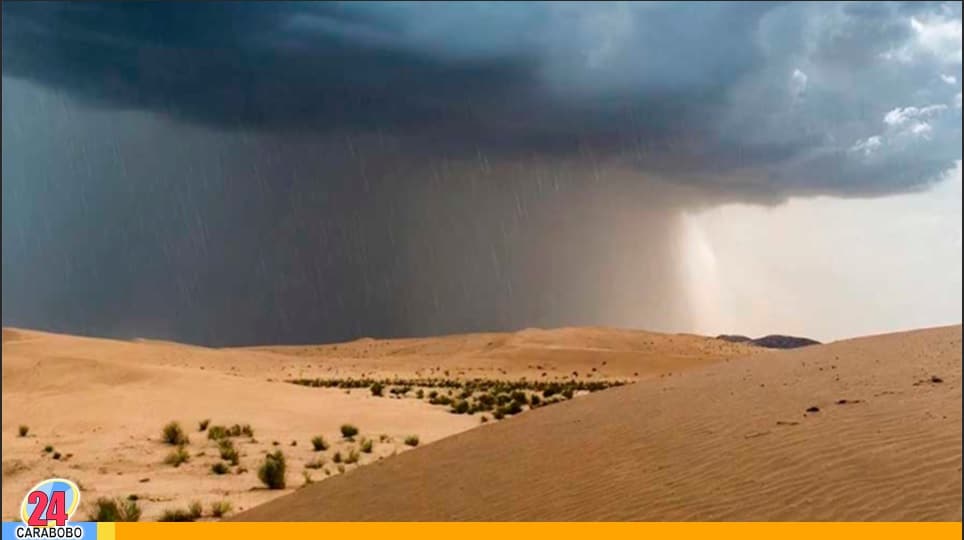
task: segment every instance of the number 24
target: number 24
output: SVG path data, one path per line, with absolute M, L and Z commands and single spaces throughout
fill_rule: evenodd
M 28 520 L 28 526 L 47 526 L 50 520 L 55 521 L 57 526 L 66 526 L 67 516 L 65 509 L 65 491 L 53 491 L 49 499 L 45 492 L 35 491 L 28 495 L 28 503 L 36 505 Z

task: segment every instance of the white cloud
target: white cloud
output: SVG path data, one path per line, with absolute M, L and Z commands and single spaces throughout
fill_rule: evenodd
M 850 148 L 851 152 L 861 152 L 865 155 L 870 155 L 882 146 L 882 138 L 878 134 L 859 141 Z
M 922 48 L 948 62 L 961 63 L 962 59 L 961 43 L 962 39 L 962 24 L 960 19 L 947 19 L 935 16 L 925 20 L 911 18 L 911 25 L 917 35 L 918 43 Z
M 955 106 L 958 110 L 962 108 L 962 94 L 960 91 L 956 94 L 955 99 Z
M 950 85 L 956 85 L 957 81 L 957 79 L 954 75 L 941 74 L 941 79 L 946 83 Z
M 890 126 L 899 126 L 912 121 L 919 121 L 924 118 L 931 116 L 947 108 L 946 105 L 938 104 L 920 108 L 911 106 L 909 107 L 898 107 L 888 112 L 884 118 L 884 122 Z
M 791 93 L 795 98 L 806 92 L 808 81 L 808 76 L 802 71 L 796 68 L 791 75 L 790 86 Z

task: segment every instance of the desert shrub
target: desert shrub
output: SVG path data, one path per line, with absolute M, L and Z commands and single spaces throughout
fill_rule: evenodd
M 179 447 L 168 454 L 164 459 L 164 463 L 175 467 L 179 467 L 182 464 L 189 461 L 190 457 L 189 453 L 184 448 L 179 446 Z
M 342 436 L 346 439 L 351 440 L 354 436 L 358 434 L 359 430 L 356 426 L 349 424 L 343 424 L 340 429 Z
M 20 437 L 25 437 L 28 435 L 29 431 L 29 426 L 25 425 L 20 425 L 18 429 L 18 433 Z
M 357 450 L 352 449 L 349 452 L 344 461 L 344 463 L 349 464 L 353 464 L 358 462 L 359 458 L 359 454 Z
M 158 519 L 159 522 L 191 522 L 195 520 L 190 510 L 180 509 L 166 509 Z
M 360 444 L 360 448 L 363 453 L 372 453 L 373 449 L 373 441 L 369 439 L 364 439 Z
M 233 465 L 237 465 L 239 461 L 239 455 L 233 443 L 230 439 L 221 439 L 218 443 L 219 451 L 221 459 L 227 460 Z
M 434 399 L 438 397 L 438 392 L 435 390 L 431 390 L 428 394 L 428 398 L 430 399 Z
M 344 465 L 343 464 L 339 464 L 337 467 L 337 471 L 340 473 L 344 473 L 346 469 Z
M 419 437 L 416 435 L 409 435 L 411 436 L 407 436 L 404 440 L 404 444 L 409 445 L 407 446 L 415 447 L 419 445 Z
M 183 445 L 189 443 L 189 438 L 183 430 L 178 422 L 172 421 L 165 425 L 162 429 L 162 440 L 168 444 L 173 445 Z
M 264 462 L 258 470 L 258 478 L 270 489 L 282 489 L 286 486 L 285 478 L 286 462 L 282 452 L 279 450 L 271 454 L 266 454 Z
M 483 415 L 480 418 L 480 422 L 483 423 L 487 423 L 489 420 L 487 416 Z
M 50 453 L 54 451 L 54 447 L 51 445 L 46 445 L 43 450 L 46 453 Z
M 424 390 L 420 388 L 416 392 L 416 398 L 419 399 L 423 399 L 425 394 Z
M 309 471 L 302 471 L 303 481 L 304 479 L 304 484 L 302 485 L 309 485 L 313 483 L 314 483 L 313 479 Z
M 322 436 L 319 435 L 312 438 L 311 442 L 313 447 L 314 451 L 322 451 L 326 450 L 329 446 Z
M 373 396 L 378 397 L 383 396 L 384 386 L 383 384 L 376 382 L 371 385 L 370 389 Z
M 540 395 L 534 394 L 530 396 L 529 401 L 530 406 L 534 407 L 538 407 L 541 403 L 541 400 L 539 396 Z
M 466 414 L 469 410 L 469 404 L 465 399 L 461 399 L 457 401 L 452 405 L 451 412 L 455 414 Z
M 493 418 L 497 420 L 499 420 L 503 419 L 505 415 L 504 410 L 500 407 L 493 412 Z
M 452 398 L 445 396 L 439 396 L 429 399 L 429 403 L 435 405 L 442 405 L 444 406 L 452 404 L 453 402 Z
M 254 435 L 253 429 L 251 425 L 249 424 L 245 424 L 241 426 L 241 434 L 248 437 L 253 437 Z
M 217 440 L 224 439 L 228 437 L 228 431 L 226 427 L 221 425 L 215 425 L 210 427 L 207 431 L 207 435 L 208 439 L 213 440 Z
M 379 437 L 379 441 L 385 443 L 385 442 L 389 442 L 391 441 L 391 437 L 389 435 L 385 434 L 380 434 Z
M 561 392 L 562 396 L 566 399 L 572 399 L 574 394 L 574 392 L 572 388 L 571 387 L 567 387 Z
M 210 423 L 210 419 L 205 419 L 200 421 L 198 425 L 199 429 L 200 432 L 204 432 L 208 427 Z
M 488 394 L 483 394 L 477 397 L 477 401 L 479 405 L 480 410 L 490 410 L 494 407 L 495 403 L 495 399 L 492 395 Z
M 189 504 L 188 511 L 193 520 L 202 517 L 203 512 L 203 508 L 202 504 L 198 501 L 194 501 Z
M 342 461 L 342 455 L 340 451 L 336 451 L 332 458 L 334 463 L 341 463 Z
M 511 400 L 516 403 L 519 403 L 520 405 L 525 404 L 529 401 L 528 400 L 525 393 L 520 391 L 516 391 L 511 393 Z
M 223 475 L 229 473 L 229 467 L 223 462 L 217 462 L 211 466 L 211 470 L 213 474 L 219 475 Z
M 522 412 L 522 407 L 519 401 L 514 400 L 507 405 L 505 410 L 506 414 L 513 415 L 518 414 Z
M 232 506 L 230 502 L 226 500 L 221 501 L 216 501 L 211 504 L 211 515 L 216 518 L 220 518 L 231 512 Z
M 52 459 L 56 460 L 60 460 L 62 456 L 60 452 L 54 452 L 52 456 Z
M 94 509 L 89 516 L 89 521 L 102 522 L 135 522 L 139 520 L 141 516 L 141 510 L 135 499 L 122 500 L 104 497 L 96 499 Z
M 227 434 L 232 437 L 240 437 L 242 434 L 242 426 L 238 424 L 234 424 L 227 430 Z

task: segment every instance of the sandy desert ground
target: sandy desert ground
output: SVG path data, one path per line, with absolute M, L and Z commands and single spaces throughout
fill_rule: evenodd
M 184 508 L 193 500 L 208 505 L 226 499 L 240 512 L 306 486 L 303 470 L 319 485 L 340 476 L 354 477 L 353 469 L 410 452 L 403 439 L 416 434 L 422 445 L 480 426 L 480 415 L 458 415 L 416 398 L 373 397 L 368 389 L 309 388 L 283 382 L 295 378 L 474 378 L 535 381 L 676 380 L 681 373 L 758 353 L 756 348 L 698 336 L 587 328 L 390 340 L 363 339 L 348 343 L 320 346 L 212 349 L 158 341 L 121 341 L 4 328 L 2 369 L 3 519 L 13 519 L 27 488 L 42 479 L 59 475 L 79 482 L 84 496 L 80 516 L 86 516 L 97 497 L 136 497 L 146 520 L 157 519 L 164 510 Z M 212 425 L 251 424 L 254 436 L 233 438 L 241 461 L 224 475 L 213 475 L 211 466 L 221 461 L 217 444 L 198 429 L 198 422 L 209 418 Z M 256 471 L 264 453 L 281 449 L 288 460 L 287 489 L 269 490 L 261 487 Z M 187 430 L 189 461 L 175 468 L 162 462 L 174 449 L 160 440 L 161 426 L 174 419 Z M 340 440 L 339 428 L 344 422 L 359 426 L 362 438 L 373 439 L 372 453 L 360 453 L 358 464 L 333 463 L 336 451 L 346 456 L 361 443 Z M 309 440 L 322 434 L 332 447 L 315 453 Z M 543 408 L 502 421 L 508 424 L 550 408 Z M 30 427 L 27 436 L 18 435 L 21 424 Z M 594 396 L 578 396 L 564 407 Z M 490 451 L 503 452 L 507 447 L 498 443 Z M 359 490 L 371 483 L 360 476 Z M 527 441 L 519 450 L 533 447 Z
M 961 329 L 960 325 L 861 338 L 789 351 L 768 352 L 608 390 L 483 426 L 312 486 L 235 516 L 239 520 L 948 520 L 962 520 L 961 475 Z

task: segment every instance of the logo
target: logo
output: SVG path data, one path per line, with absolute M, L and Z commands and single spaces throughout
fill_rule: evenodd
M 14 536 L 19 539 L 46 538 L 60 538 L 80 539 L 84 537 L 84 528 L 79 525 L 72 525 L 68 522 L 78 508 L 81 497 L 79 488 L 73 481 L 60 478 L 43 480 L 28 491 L 21 504 L 20 513 L 22 524 L 17 526 L 14 531 Z

